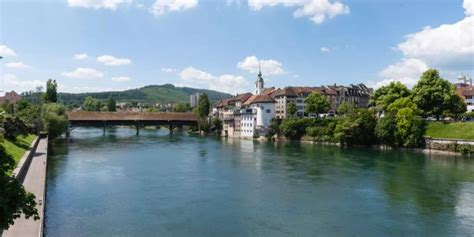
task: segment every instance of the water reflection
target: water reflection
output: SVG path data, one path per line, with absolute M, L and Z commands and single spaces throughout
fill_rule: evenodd
M 427 156 L 413 153 L 344 148 L 293 143 L 270 143 L 247 140 L 208 138 L 179 133 L 172 135 L 162 130 L 144 129 L 137 138 L 133 129 L 118 128 L 107 130 L 105 137 L 99 129 L 76 129 L 69 140 L 56 140 L 50 153 L 48 169 L 46 236 L 132 236 L 138 234 L 145 236 L 293 236 L 351 236 L 357 233 L 363 236 L 471 236 L 474 232 L 474 186 L 474 164 L 472 160 Z

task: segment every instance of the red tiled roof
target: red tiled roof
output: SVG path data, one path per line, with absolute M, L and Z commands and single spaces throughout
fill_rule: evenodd
M 276 103 L 276 101 L 270 96 L 266 94 L 262 94 L 258 95 L 252 95 L 244 104 L 244 105 L 248 105 L 256 103 Z
M 16 93 L 15 91 L 10 91 L 12 92 L 6 92 L 4 96 L 0 96 L 0 104 L 6 103 L 7 102 L 11 103 L 15 103 L 21 99 L 21 96 Z
M 470 96 L 474 96 L 474 86 L 464 86 L 466 87 L 461 87 L 457 89 L 457 93 L 461 96 L 463 97 Z

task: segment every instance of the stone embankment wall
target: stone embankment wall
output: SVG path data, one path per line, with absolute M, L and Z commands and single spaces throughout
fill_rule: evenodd
M 472 140 L 454 139 L 445 139 L 426 137 L 425 140 L 425 149 L 429 151 L 433 150 L 436 151 L 443 151 L 457 153 L 474 156 L 474 141 Z

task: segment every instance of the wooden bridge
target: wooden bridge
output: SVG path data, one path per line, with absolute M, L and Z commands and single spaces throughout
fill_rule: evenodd
M 169 126 L 170 132 L 172 132 L 174 127 L 181 127 L 187 125 L 197 125 L 197 118 L 195 114 L 188 112 L 184 113 L 170 112 L 98 112 L 76 111 L 74 112 L 69 112 L 68 117 L 71 127 L 87 126 L 100 127 L 104 129 L 109 126 L 135 126 L 138 134 L 141 127 L 150 126 Z

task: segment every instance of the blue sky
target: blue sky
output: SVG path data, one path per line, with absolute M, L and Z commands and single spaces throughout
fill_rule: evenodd
M 27 91 L 44 84 L 48 78 L 56 79 L 60 85 L 60 91 L 73 92 L 120 90 L 155 84 L 171 83 L 177 85 L 219 90 L 234 93 L 252 90 L 260 63 L 267 86 L 309 85 L 364 83 L 377 87 L 394 80 L 401 81 L 409 86 L 414 84 L 422 71 L 432 67 L 439 69 L 444 77 L 454 82 L 459 73 L 474 75 L 474 0 L 245 0 L 238 1 L 174 0 L 66 0 L 62 1 L 44 0 L 0 0 L 0 54 L 5 58 L 0 61 L 1 91 Z

